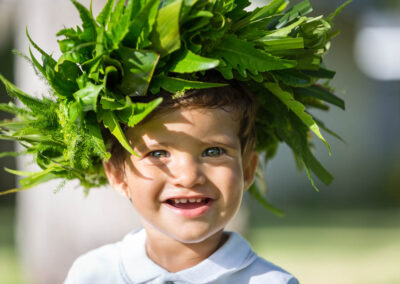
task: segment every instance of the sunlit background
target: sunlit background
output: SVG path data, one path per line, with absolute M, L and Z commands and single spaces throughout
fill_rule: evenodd
M 346 112 L 334 107 L 327 113 L 315 112 L 328 126 L 343 138 L 344 143 L 325 133 L 334 153 L 330 157 L 322 144 L 315 140 L 316 155 L 336 178 L 329 187 L 316 183 L 321 192 L 316 192 L 310 184 L 305 173 L 296 169 L 293 156 L 287 147 L 281 146 L 277 156 L 267 167 L 268 199 L 287 214 L 284 218 L 279 218 L 261 208 L 256 202 L 247 197 L 250 213 L 247 237 L 256 251 L 265 258 L 281 266 L 295 275 L 303 283 L 400 283 L 400 35 L 400 0 L 356 0 L 343 11 L 336 21 L 336 27 L 341 30 L 341 35 L 334 39 L 330 52 L 325 59 L 328 68 L 338 71 L 333 83 L 337 95 L 346 100 Z M 0 283 L 33 283 L 20 261 L 15 239 L 15 211 L 16 195 L 0 197 Z M 15 16 L 20 0 L 0 0 L 0 73 L 12 80 L 14 76 L 14 57 L 11 52 L 17 39 L 16 32 L 17 21 L 24 21 Z M 313 15 L 328 14 L 344 1 L 334 0 L 311 0 L 314 10 Z M 0 170 L 0 190 L 14 188 L 16 183 L 15 177 Z M 0 167 L 15 168 L 17 163 L 12 159 L 3 157 L 0 161 Z M 15 145 L 1 141 L 0 152 L 11 151 Z M 4 89 L 0 85 L 0 102 L 8 102 Z M 253 1 L 256 6 L 268 1 Z M 4 114 L 0 112 L 0 118 L 5 119 Z M 293 5 L 301 1 L 292 1 Z

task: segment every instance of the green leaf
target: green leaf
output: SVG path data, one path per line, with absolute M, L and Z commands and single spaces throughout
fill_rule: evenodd
M 42 183 L 46 182 L 50 180 L 58 178 L 59 176 L 55 174 L 55 169 L 56 169 L 60 170 L 59 166 L 52 166 L 40 172 L 36 173 L 35 173 L 25 178 L 20 180 L 20 184 L 25 188 L 30 188 Z
M 271 37 L 273 38 L 276 37 L 287 37 L 294 29 L 298 27 L 302 24 L 307 21 L 307 17 L 301 17 L 295 22 L 285 27 L 268 32 L 266 34 L 263 38 L 259 39 L 260 41 L 267 40 Z
M 110 130 L 110 131 L 127 151 L 133 155 L 138 156 L 138 154 L 136 154 L 127 140 L 123 131 L 120 126 L 117 116 L 111 111 L 105 110 L 101 112 L 101 117 L 103 121 L 105 127 Z
M 316 122 L 321 129 L 322 129 L 339 140 L 345 143 L 344 139 L 339 135 L 338 134 L 327 127 L 325 125 L 322 121 L 317 119 L 317 118 L 313 116 L 314 121 L 316 121 Z
M 98 97 L 101 91 L 103 90 L 104 86 L 102 85 L 95 85 L 90 82 L 88 82 L 85 88 L 81 89 L 73 94 L 74 98 L 82 104 L 83 108 L 84 111 L 88 111 L 92 110 L 97 111 L 97 105 Z
M 16 97 L 26 106 L 32 110 L 36 112 L 42 112 L 44 108 L 45 109 L 47 108 L 48 109 L 50 105 L 50 101 L 46 100 L 40 100 L 34 97 L 30 96 L 18 88 L 13 84 L 6 79 L 0 74 L 0 81 L 2 81 L 6 88 L 6 89 L 10 96 L 15 97 Z
M 349 0 L 347 1 L 338 7 L 335 11 L 336 12 L 334 12 L 327 17 L 326 20 L 332 24 L 334 20 L 346 6 L 353 2 L 352 0 Z
M 282 217 L 285 215 L 283 211 L 277 208 L 267 201 L 265 197 L 263 196 L 259 190 L 257 190 L 256 186 L 253 184 L 249 189 L 248 191 L 250 195 L 258 201 L 262 206 L 276 215 L 280 217 Z
M 56 66 L 57 62 L 49 55 L 45 52 L 33 41 L 28 32 L 28 29 L 26 29 L 26 35 L 28 39 L 34 48 L 45 58 L 52 67 Z
M 190 73 L 207 70 L 212 69 L 219 65 L 219 60 L 210 58 L 203 57 L 185 49 L 181 52 L 177 56 L 174 60 L 174 62 L 169 70 L 170 72 L 183 73 Z
M 335 95 L 327 89 L 317 85 L 316 85 L 305 88 L 295 88 L 294 91 L 295 94 L 303 97 L 306 96 L 313 97 L 332 104 L 344 110 L 345 110 L 345 104 L 343 100 Z
M 317 124 L 313 119 L 312 116 L 305 112 L 305 106 L 299 102 L 295 100 L 292 94 L 286 91 L 282 90 L 278 84 L 274 83 L 264 83 L 264 85 L 268 90 L 282 101 L 293 113 L 297 115 L 306 126 L 322 141 L 323 141 L 331 155 L 331 148 L 322 135 Z
M 159 55 L 157 53 L 150 51 L 141 51 L 128 48 L 119 48 L 118 53 L 121 58 L 121 62 L 123 63 L 124 73 L 125 74 L 119 87 L 120 90 L 123 94 L 131 96 L 142 96 L 146 95 L 148 88 L 159 59 Z
M 147 1 L 146 3 L 135 16 L 132 20 L 130 24 L 129 31 L 124 40 L 124 44 L 129 47 L 133 48 L 140 49 L 147 47 L 150 43 L 148 38 L 151 33 L 153 29 L 154 24 L 156 20 L 159 4 L 160 0 L 154 0 L 152 1 Z
M 96 150 L 100 155 L 103 159 L 108 160 L 111 156 L 111 154 L 107 152 L 101 132 L 99 124 L 94 113 L 93 112 L 91 113 L 87 113 L 85 123 L 86 121 L 86 128 L 88 129 L 88 133 L 92 140 L 93 140 Z
M 162 88 L 171 93 L 183 92 L 192 89 L 200 89 L 209 88 L 222 87 L 227 86 L 227 84 L 192 81 L 182 79 L 174 77 L 159 76 L 152 81 L 151 90 L 153 94 L 159 92 L 160 88 Z
M 128 0 L 126 7 L 124 7 L 125 0 L 118 0 L 116 7 L 114 11 L 111 16 L 111 20 L 109 25 L 109 29 L 110 33 L 109 34 L 113 42 L 114 49 L 118 48 L 121 41 L 122 41 L 129 31 L 130 21 L 131 16 L 134 3 L 132 0 Z
M 262 47 L 263 47 L 265 51 L 269 52 L 274 51 L 279 51 L 293 49 L 303 49 L 304 47 L 304 43 L 303 38 L 300 37 L 296 38 L 284 37 L 280 38 L 278 37 L 274 38 L 270 37 L 269 38 L 265 38 L 261 41 L 256 41 L 262 43 Z
M 114 6 L 115 0 L 108 0 L 100 14 L 98 15 L 96 19 L 98 23 L 105 27 L 108 25 L 111 16 L 112 10 L 112 9 Z
M 80 40 L 81 39 L 87 42 L 94 42 L 96 39 L 96 26 L 97 26 L 92 14 L 91 14 L 89 10 L 81 4 L 75 0 L 71 0 L 72 2 L 79 12 L 81 20 L 82 20 L 83 32 L 80 36 Z
M 133 116 L 130 117 L 128 124 L 128 126 L 132 127 L 139 123 L 141 121 L 151 112 L 159 105 L 161 104 L 162 100 L 162 98 L 158 98 L 148 103 L 134 103 L 133 106 Z
M 179 18 L 182 2 L 182 0 L 172 0 L 168 1 L 168 5 L 162 7 L 158 12 L 157 19 L 155 24 L 155 28 L 151 35 L 152 49 L 157 50 L 161 55 L 161 57 L 167 55 L 180 48 L 181 44 L 179 26 Z
M 161 97 L 151 101 L 147 103 L 143 103 L 139 102 L 133 103 L 129 97 L 126 97 L 126 104 L 124 108 L 120 111 L 116 112 L 121 121 L 125 122 L 129 127 L 133 127 L 136 125 L 141 121 L 149 114 L 159 105 L 161 104 L 163 100 Z
M 281 12 L 285 9 L 289 2 L 288 0 L 274 0 L 261 8 L 257 8 L 252 11 L 248 16 L 237 22 L 233 25 L 232 29 L 235 31 L 240 29 L 246 26 L 256 22 L 261 21 L 265 19 L 270 19 L 271 16 L 277 14 Z
M 281 80 L 284 84 L 295 87 L 307 87 L 314 83 L 314 79 L 301 72 L 298 70 L 292 69 L 290 70 L 280 70 L 273 72 L 274 76 Z
M 22 108 L 16 106 L 13 102 L 9 102 L 8 104 L 3 104 L 5 103 L 0 104 L 0 110 L 7 112 L 14 115 L 23 117 L 27 116 L 31 116 L 32 114 L 29 110 Z
M 309 1 L 310 0 L 306 0 L 296 5 L 284 14 L 279 20 L 277 26 L 276 24 L 276 29 L 278 29 L 284 26 L 288 23 L 289 23 L 298 17 L 307 15 L 309 13 L 313 11 L 312 7 Z
M 256 75 L 260 72 L 292 68 L 296 66 L 296 61 L 282 59 L 273 56 L 255 48 L 253 43 L 247 42 L 238 38 L 233 34 L 228 36 L 218 44 L 209 56 L 217 58 L 221 58 L 227 63 L 227 67 L 217 68 L 218 70 L 225 69 L 225 74 L 231 74 L 227 79 L 233 79 L 232 69 L 236 70 L 244 77 L 246 77 L 246 70 L 247 70 Z

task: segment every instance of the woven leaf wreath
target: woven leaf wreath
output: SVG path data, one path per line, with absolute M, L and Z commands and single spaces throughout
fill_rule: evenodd
M 198 78 L 211 70 L 217 71 L 226 79 L 236 79 L 256 95 L 260 103 L 260 108 L 256 118 L 257 150 L 265 154 L 266 160 L 273 157 L 280 142 L 284 142 L 292 149 L 298 163 L 304 167 L 314 187 L 311 172 L 327 185 L 333 180 L 332 176 L 317 160 L 311 152 L 309 139 L 311 131 L 329 147 L 319 129 L 333 133 L 306 111 L 310 108 L 328 110 L 330 104 L 344 109 L 344 102 L 332 93 L 329 82 L 336 73 L 325 68 L 321 57 L 329 50 L 330 41 L 338 32 L 331 29 L 333 20 L 346 3 L 328 17 L 306 17 L 312 10 L 309 1 L 304 1 L 287 10 L 288 0 L 274 0 L 265 6 L 251 11 L 244 10 L 251 4 L 246 0 L 116 0 L 108 0 L 100 14 L 95 19 L 92 12 L 76 1 L 72 0 L 81 17 L 82 25 L 75 28 L 65 28 L 58 32 L 61 57 L 57 60 L 43 50 L 27 35 L 33 48 L 41 55 L 41 59 L 36 58 L 31 50 L 29 59 L 40 77 L 44 78 L 51 90 L 50 97 L 36 98 L 25 93 L 4 78 L 0 76 L 10 96 L 19 100 L 24 106 L 20 107 L 13 103 L 1 104 L 0 109 L 16 116 L 13 120 L 0 122 L 0 139 L 18 141 L 25 149 L 20 153 L 3 153 L 2 156 L 10 155 L 31 154 L 42 171 L 33 173 L 10 170 L 6 171 L 25 177 L 21 180 L 21 188 L 1 192 L 4 194 L 27 189 L 49 180 L 59 178 L 70 180 L 79 179 L 81 185 L 87 189 L 108 183 L 101 162 L 110 158 L 104 135 L 108 130 L 128 152 L 135 154 L 124 134 L 121 125 L 135 126 L 162 102 L 161 98 L 145 103 L 134 103 L 131 98 L 151 93 L 156 94 L 162 89 L 173 94 L 182 94 L 187 90 L 225 86 L 219 83 L 201 82 Z M 265 206 L 278 213 L 264 198 L 264 184 L 260 178 L 250 192 Z

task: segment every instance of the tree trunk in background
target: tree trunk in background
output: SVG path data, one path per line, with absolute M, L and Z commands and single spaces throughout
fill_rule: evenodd
M 80 255 L 104 244 L 120 240 L 123 235 L 136 228 L 140 227 L 139 218 L 129 201 L 121 197 L 108 188 L 93 189 L 86 199 L 82 190 L 75 182 L 68 182 L 62 190 L 54 194 L 60 182 L 48 182 L 40 187 L 18 194 L 17 203 L 17 233 L 19 249 L 24 272 L 27 274 L 29 283 L 47 284 L 62 283 L 73 261 Z M 16 48 L 28 55 L 29 44 L 25 35 L 25 28 L 28 27 L 31 38 L 48 53 L 52 54 L 57 58 L 59 54 L 55 33 L 64 26 L 68 27 L 80 24 L 78 13 L 70 1 L 66 0 L 17 0 L 18 5 L 16 18 Z M 37 95 L 46 94 L 47 85 L 36 77 L 30 64 L 19 58 L 16 62 L 16 84 L 28 93 Z M 19 170 L 39 170 L 33 166 L 30 156 L 18 160 Z M 233 223 L 230 229 L 243 230 L 247 216 L 243 211 Z M 96 16 L 103 4 L 104 0 L 95 0 L 93 9 Z M 90 0 L 80 0 L 84 5 L 88 7 Z

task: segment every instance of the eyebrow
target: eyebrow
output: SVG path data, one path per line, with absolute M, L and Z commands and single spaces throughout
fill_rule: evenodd
M 203 145 L 221 145 L 228 148 L 235 149 L 241 144 L 234 144 L 233 140 L 225 136 L 221 136 L 223 137 L 207 137 L 207 138 L 203 140 L 199 140 L 199 143 Z M 177 147 L 176 142 L 174 141 L 152 141 L 148 143 L 146 143 L 142 140 L 135 143 L 134 146 L 136 148 L 140 151 L 142 149 L 150 147 L 155 147 L 159 146 L 164 147 Z

